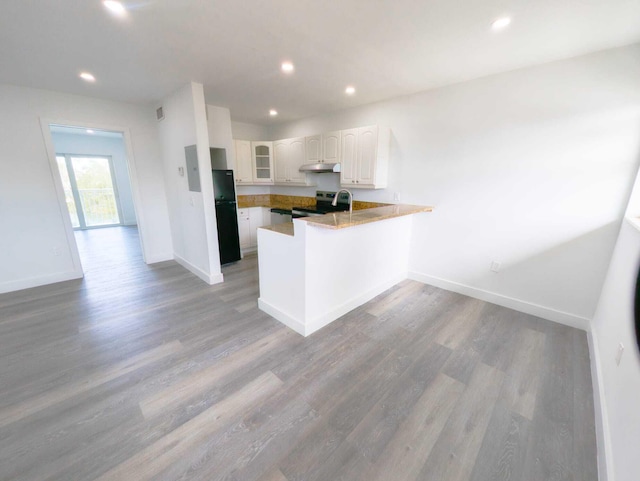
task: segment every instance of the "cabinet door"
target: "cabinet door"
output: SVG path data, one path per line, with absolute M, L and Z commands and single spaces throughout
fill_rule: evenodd
M 252 150 L 253 176 L 253 183 L 273 183 L 273 171 L 272 142 L 251 142 Z
M 378 130 L 376 125 L 371 127 L 364 127 L 358 129 L 357 159 L 356 184 L 375 184 L 375 173 L 377 161 Z
M 286 183 L 288 178 L 288 174 L 289 140 L 280 140 L 274 142 L 274 175 L 275 183 Z
M 316 136 L 307 137 L 305 138 L 306 142 L 306 151 L 305 153 L 306 163 L 316 163 L 323 162 L 322 145 L 322 135 L 314 135 Z
M 250 246 L 253 247 L 257 246 L 257 229 L 264 225 L 263 222 L 262 208 L 260 207 L 249 208 L 250 230 Z
M 241 184 L 249 184 L 253 183 L 252 152 L 250 141 L 240 140 L 235 140 L 235 182 Z
M 340 159 L 341 131 L 336 131 L 334 132 L 328 132 L 322 135 L 323 157 L 324 162 L 339 163 Z
M 305 137 L 299 138 L 291 139 L 289 145 L 288 172 L 288 181 L 295 183 L 306 183 L 306 174 L 299 171 L 300 166 L 305 163 Z
M 341 167 L 341 184 L 346 185 L 356 184 L 357 160 L 357 151 L 358 129 L 341 130 L 341 143 L 340 147 Z
M 249 248 L 251 245 L 251 232 L 250 219 L 248 209 L 239 209 L 238 212 L 238 227 L 239 233 L 240 247 L 243 249 Z

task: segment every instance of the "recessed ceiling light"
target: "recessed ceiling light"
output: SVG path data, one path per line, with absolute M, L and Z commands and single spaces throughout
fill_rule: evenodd
M 121 2 L 113 0 L 104 0 L 103 2 L 104 6 L 108 9 L 113 13 L 119 15 L 123 15 L 127 12 L 124 6 Z
M 347 86 L 345 90 L 345 92 L 347 95 L 351 95 L 355 94 L 355 87 L 351 86 Z
M 94 130 L 90 129 L 86 129 L 86 133 L 90 134 L 94 134 L 95 133 Z
M 273 109 L 272 108 L 269 112 L 270 116 L 277 116 L 278 114 L 277 110 Z
M 84 80 L 90 82 L 95 82 L 96 79 L 95 78 L 91 73 L 86 72 L 82 72 L 79 76 Z
M 282 71 L 286 73 L 290 73 L 294 71 L 294 65 L 290 62 L 283 62 L 281 66 Z
M 504 17 L 497 19 L 492 23 L 491 28 L 495 31 L 500 30 L 508 26 L 511 22 L 511 18 L 507 17 Z

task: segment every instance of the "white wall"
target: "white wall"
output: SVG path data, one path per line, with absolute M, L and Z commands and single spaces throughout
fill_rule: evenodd
M 602 414 L 603 424 L 599 429 L 604 429 L 604 438 L 607 444 L 608 481 L 632 481 L 637 479 L 637 457 L 640 440 L 640 357 L 635 340 L 633 307 L 636 277 L 640 263 L 640 231 L 625 221 L 622 225 L 609 270 L 592 324 L 592 333 L 593 349 L 596 353 L 594 362 L 600 385 L 596 394 L 596 410 L 597 418 Z M 620 341 L 626 347 L 619 367 L 616 363 L 615 355 Z
M 58 132 L 52 132 L 52 136 L 56 153 L 65 154 L 101 155 L 111 157 L 114 171 L 114 181 L 116 185 L 122 217 L 121 222 L 126 225 L 136 225 L 135 211 L 128 170 L 125 145 L 122 137 L 108 137 L 92 134 L 77 134 Z
M 95 99 L 21 87 L 0 85 L 0 190 L 0 218 L 2 222 L 0 241 L 0 292 L 15 290 L 81 276 L 80 267 L 74 257 L 77 253 L 73 236 L 67 229 L 68 213 L 60 208 L 56 194 L 55 179 L 58 174 L 51 169 L 40 119 L 45 119 L 58 123 L 98 128 L 127 129 L 130 134 L 132 158 L 132 171 L 135 175 L 138 192 L 133 191 L 137 202 L 139 226 L 144 242 L 145 261 L 150 262 L 171 259 L 172 251 L 163 176 L 159 155 L 154 109 L 130 104 Z
M 272 127 L 269 138 L 287 138 L 379 123 L 392 129 L 389 188 L 381 191 L 356 191 L 355 199 L 392 202 L 394 192 L 401 193 L 401 202 L 437 206 L 433 213 L 415 219 L 411 265 L 412 277 L 585 329 L 593 315 L 640 157 L 640 45 L 636 45 L 485 78 L 383 102 Z M 496 274 L 489 271 L 493 259 L 502 263 L 502 271 Z
M 252 124 L 232 121 L 231 124 L 233 139 L 243 140 L 260 141 L 270 140 L 269 134 L 270 136 L 269 127 L 262 125 Z
M 234 169 L 235 163 L 235 152 L 230 115 L 229 109 L 210 105 L 207 105 L 208 134 L 209 136 L 210 147 L 222 148 L 226 149 L 227 169 Z
M 212 284 L 223 281 L 220 267 L 209 146 L 208 128 L 202 84 L 190 83 L 162 101 L 165 117 L 158 125 L 163 161 L 175 260 L 207 282 Z M 185 146 L 196 145 L 201 188 L 201 192 L 193 192 L 189 191 L 185 152 Z M 178 173 L 181 166 L 185 171 L 183 177 Z

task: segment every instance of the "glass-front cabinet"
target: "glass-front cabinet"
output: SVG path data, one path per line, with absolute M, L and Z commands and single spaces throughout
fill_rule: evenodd
M 273 183 L 273 157 L 272 153 L 273 147 L 273 142 L 260 142 L 252 142 L 252 158 L 254 178 L 253 179 L 254 183 L 267 184 Z

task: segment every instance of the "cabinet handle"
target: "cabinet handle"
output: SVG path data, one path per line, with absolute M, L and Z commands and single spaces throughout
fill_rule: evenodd
M 356 183 L 359 183 L 359 180 L 356 180 Z

